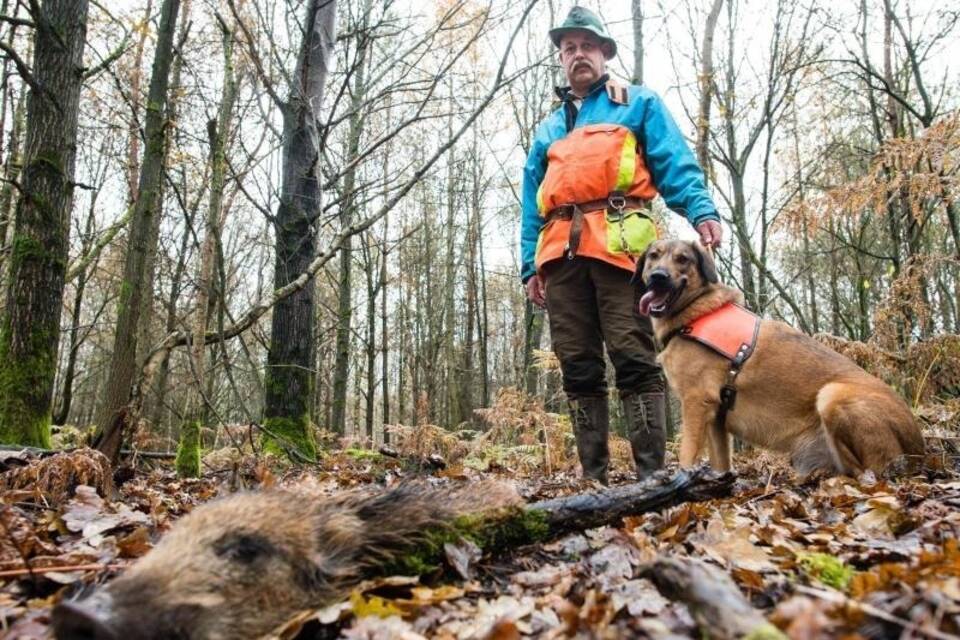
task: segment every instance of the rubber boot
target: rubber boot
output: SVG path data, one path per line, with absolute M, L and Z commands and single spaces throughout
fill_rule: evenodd
M 666 439 L 665 395 L 661 392 L 652 393 L 632 393 L 621 396 L 627 423 L 627 431 L 638 476 L 641 480 L 664 466 Z
M 608 475 L 609 453 L 608 445 L 609 415 L 608 400 L 606 396 L 599 397 L 569 397 L 569 405 L 571 420 L 576 440 L 578 454 L 585 478 L 592 478 L 605 485 L 608 484 Z

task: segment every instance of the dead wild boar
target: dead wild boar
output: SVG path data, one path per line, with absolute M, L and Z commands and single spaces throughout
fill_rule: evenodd
M 119 577 L 84 599 L 61 602 L 53 611 L 53 626 L 58 640 L 207 640 L 256 638 L 276 628 L 299 611 L 333 603 L 374 568 L 410 548 L 427 532 L 461 515 L 519 503 L 519 498 L 507 484 L 489 483 L 458 488 L 437 488 L 418 483 L 405 483 L 384 492 L 352 491 L 333 497 L 318 497 L 287 490 L 240 494 L 202 506 L 182 518 L 155 548 Z

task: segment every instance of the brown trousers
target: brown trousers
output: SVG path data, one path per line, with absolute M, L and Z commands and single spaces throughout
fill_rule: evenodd
M 596 259 L 576 257 L 571 260 L 565 258 L 547 263 L 544 268 L 547 308 L 554 352 L 560 361 L 564 391 L 570 396 L 597 396 L 606 394 L 604 344 L 615 369 L 617 387 L 622 394 L 660 392 L 665 388 L 657 358 L 651 321 L 638 313 L 630 272 Z

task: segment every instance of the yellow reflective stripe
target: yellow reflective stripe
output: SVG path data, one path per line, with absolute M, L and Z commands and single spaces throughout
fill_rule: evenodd
M 537 208 L 541 216 L 545 216 L 546 212 L 545 209 L 545 205 L 543 201 L 543 184 L 542 182 L 539 188 L 538 188 L 536 196 L 536 200 Z
M 636 143 L 636 137 L 632 132 L 628 131 L 625 137 L 621 153 L 619 168 L 615 190 L 623 192 L 628 192 L 633 183 L 637 160 Z

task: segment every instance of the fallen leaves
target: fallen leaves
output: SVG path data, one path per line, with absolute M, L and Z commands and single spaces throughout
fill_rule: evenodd
M 120 528 L 151 523 L 150 518 L 144 513 L 132 510 L 124 504 L 108 505 L 97 493 L 93 487 L 81 485 L 76 488 L 75 497 L 66 504 L 62 517 L 67 529 L 74 532 L 80 532 L 84 539 L 96 547 L 102 538 L 101 534 Z
M 325 634 L 349 638 L 468 638 L 487 639 L 591 637 L 698 637 L 702 634 L 686 606 L 665 597 L 642 575 L 643 567 L 664 555 L 704 559 L 728 574 L 748 600 L 791 638 L 874 637 L 899 634 L 901 623 L 946 634 L 960 632 L 960 550 L 955 540 L 960 534 L 960 482 L 884 481 L 869 476 L 794 483 L 790 474 L 765 455 L 739 461 L 738 493 L 734 497 L 626 518 L 621 526 L 594 529 L 518 550 L 484 557 L 469 542 L 453 542 L 444 547 L 449 572 L 438 581 L 426 583 L 413 576 L 391 576 L 362 584 L 347 599 L 321 610 L 303 612 L 272 637 L 287 640 Z M 0 568 L 19 572 L 0 582 L 0 625 L 15 622 L 17 634 L 46 633 L 50 608 L 69 583 L 105 579 L 126 562 L 144 555 L 175 519 L 234 484 L 233 480 L 180 481 L 165 473 L 139 475 L 121 487 L 119 499 L 110 501 L 82 484 L 55 506 L 44 502 L 27 488 L 8 491 L 0 508 Z M 395 482 L 406 473 L 391 459 L 380 461 L 338 453 L 325 459 L 319 470 L 265 468 L 262 460 L 251 459 L 237 473 L 245 479 L 235 486 L 297 483 L 310 485 L 318 495 L 336 494 L 345 487 L 374 482 Z M 518 487 L 527 498 L 563 495 L 584 489 L 572 473 L 555 473 L 548 478 L 531 477 Z M 453 475 L 477 482 L 487 475 L 459 465 Z M 19 472 L 30 467 L 14 460 L 8 467 Z

